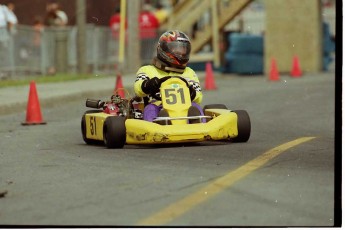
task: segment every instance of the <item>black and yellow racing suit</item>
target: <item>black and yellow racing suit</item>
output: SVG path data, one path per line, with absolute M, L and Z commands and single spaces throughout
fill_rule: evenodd
M 137 72 L 136 77 L 137 75 L 134 85 L 134 90 L 136 95 L 140 97 L 143 97 L 150 96 L 142 91 L 142 84 L 144 80 L 152 79 L 153 77 L 162 78 L 168 76 L 179 76 L 185 78 L 189 84 L 191 86 L 195 89 L 196 93 L 196 95 L 193 101 L 194 102 L 200 105 L 202 101 L 203 96 L 202 91 L 200 86 L 200 82 L 195 72 L 191 68 L 187 67 L 184 69 L 183 73 L 179 73 L 171 71 L 169 72 L 164 71 L 160 69 L 159 69 L 153 65 L 145 65 L 147 66 L 142 66 Z

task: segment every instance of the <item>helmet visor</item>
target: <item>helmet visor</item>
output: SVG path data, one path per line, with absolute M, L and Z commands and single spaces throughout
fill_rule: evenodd
M 174 41 L 173 42 L 169 42 L 167 45 L 170 52 L 175 56 L 181 58 L 188 58 L 191 50 L 191 47 L 189 43 L 188 42 Z

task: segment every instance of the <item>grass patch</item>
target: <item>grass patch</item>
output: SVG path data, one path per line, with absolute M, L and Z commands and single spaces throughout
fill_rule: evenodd
M 0 88 L 15 86 L 19 86 L 26 85 L 30 84 L 31 81 L 35 81 L 37 83 L 47 83 L 62 82 L 79 80 L 97 78 L 104 77 L 106 77 L 101 75 L 83 74 L 84 75 L 78 74 L 55 74 L 57 75 L 47 76 L 30 76 L 24 79 L 6 79 L 0 80 Z

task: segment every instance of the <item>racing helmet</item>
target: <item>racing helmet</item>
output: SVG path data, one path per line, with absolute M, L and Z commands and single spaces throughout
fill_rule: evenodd
M 180 31 L 176 30 L 171 30 L 162 34 L 158 41 L 157 52 L 157 58 L 161 61 L 170 66 L 178 68 L 183 69 L 185 68 L 189 60 L 189 56 L 191 51 L 191 43 L 189 37 L 184 33 Z

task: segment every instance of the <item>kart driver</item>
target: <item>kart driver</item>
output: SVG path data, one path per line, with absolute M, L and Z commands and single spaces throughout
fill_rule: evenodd
M 163 33 L 159 39 L 157 47 L 157 54 L 153 60 L 152 65 L 146 65 L 139 68 L 136 75 L 137 75 L 134 85 L 135 94 L 140 97 L 148 97 L 157 93 L 159 93 L 160 81 L 163 78 L 167 76 L 179 76 L 184 78 L 188 82 L 192 103 L 192 107 L 196 107 L 199 112 L 199 116 L 203 114 L 202 110 L 200 106 L 203 97 L 199 80 L 195 72 L 190 68 L 186 66 L 188 62 L 191 49 L 191 45 L 190 40 L 186 34 L 180 31 L 174 30 Z M 160 100 L 145 106 L 143 113 L 144 120 L 151 121 L 157 117 L 162 108 Z

